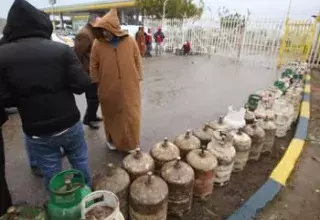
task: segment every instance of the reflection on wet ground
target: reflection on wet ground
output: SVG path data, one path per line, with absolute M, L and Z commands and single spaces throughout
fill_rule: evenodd
M 272 83 L 276 77 L 276 72 L 269 69 L 252 67 L 225 58 L 215 57 L 210 59 L 206 57 L 179 57 L 167 55 L 164 57 L 145 60 L 142 105 L 142 127 L 141 148 L 145 151 L 149 151 L 153 144 L 167 136 L 172 138 L 190 128 L 195 128 L 207 121 L 215 119 L 221 114 L 225 114 L 230 104 L 237 108 L 242 106 L 251 92 L 264 88 Z M 7 170 L 7 179 L 11 189 L 14 200 L 22 200 L 34 203 L 42 202 L 47 198 L 41 179 L 31 175 L 27 161 L 24 145 L 24 139 L 18 114 L 13 115 L 4 127 Z M 105 138 L 103 128 L 98 131 L 92 131 L 85 127 L 86 138 L 89 149 L 90 168 L 94 172 L 105 168 L 107 163 L 114 162 L 119 162 L 123 155 L 107 151 L 105 144 Z M 83 116 L 86 106 L 84 96 L 77 96 L 77 102 Z M 64 167 L 68 169 L 68 163 L 64 160 Z

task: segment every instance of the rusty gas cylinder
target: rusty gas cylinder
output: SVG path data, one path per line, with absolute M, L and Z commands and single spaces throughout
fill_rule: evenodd
M 254 123 L 255 119 L 255 114 L 254 112 L 249 110 L 250 109 L 246 109 L 245 115 L 244 118 L 246 122 L 246 124 L 250 124 Z
M 232 131 L 231 134 L 233 137 L 233 144 L 236 150 L 236 154 L 234 166 L 234 172 L 238 172 L 243 170 L 248 160 L 249 155 L 251 147 L 251 138 L 245 133 L 244 133 L 242 128 L 241 128 L 237 130 L 239 131 Z
M 218 164 L 218 165 L 215 170 L 215 174 L 216 174 L 214 181 L 215 185 L 219 186 L 223 186 L 227 184 L 230 180 L 233 169 L 234 161 L 235 160 L 236 152 L 232 142 L 233 139 L 230 133 L 225 132 L 221 131 L 215 131 L 213 140 L 208 145 L 208 151 L 217 158 Z
M 123 168 L 129 173 L 131 180 L 132 181 L 133 181 L 137 178 L 143 175 L 146 175 L 149 171 L 153 172 L 155 168 L 155 164 L 153 158 L 148 154 L 141 152 L 141 151 L 140 147 L 135 150 L 130 152 L 130 154 L 126 156 L 123 160 L 122 165 L 123 163 Z
M 150 153 L 155 162 L 155 172 L 156 174 L 160 174 L 161 172 L 162 166 L 167 162 L 171 161 L 180 156 L 180 152 L 178 147 L 174 144 L 172 142 L 168 141 L 168 138 L 165 138 L 164 141 L 158 143 L 153 146 L 155 147 L 152 148 Z
M 211 128 L 214 130 L 224 131 L 228 131 L 229 130 L 229 126 L 224 122 L 224 117 L 222 116 L 220 116 L 218 120 L 219 121 L 213 121 L 208 123 L 208 124 L 210 127 Z
M 180 155 L 183 160 L 185 160 L 186 155 L 191 151 L 195 149 L 199 149 L 201 145 L 201 143 L 199 139 L 192 134 L 191 130 L 187 130 L 187 131 L 185 134 L 177 136 L 174 141 L 174 144 L 178 147 L 180 151 Z
M 169 189 L 168 210 L 168 215 L 181 216 L 191 210 L 193 193 L 194 183 L 194 172 L 192 168 L 186 163 L 182 162 L 179 156 L 176 161 L 172 161 L 165 164 L 162 169 L 161 175 L 168 185 Z
M 130 220 L 167 220 L 168 196 L 169 191 L 167 185 L 164 180 L 159 177 L 153 175 L 151 171 L 148 174 L 140 177 L 135 180 L 132 184 L 130 188 Z
M 263 128 L 257 124 L 257 122 L 256 120 L 253 124 L 249 124 L 244 127 L 244 132 L 250 136 L 252 142 L 251 149 L 250 151 L 248 160 L 257 161 L 259 160 L 263 147 L 264 143 L 265 136 L 265 132 Z
M 129 194 L 130 178 L 128 174 L 125 170 L 120 167 L 110 163 L 108 165 L 106 174 L 100 173 L 99 173 L 93 177 L 92 182 L 92 187 L 94 191 L 103 190 L 111 191 L 112 193 L 116 194 L 119 200 L 120 204 L 120 210 L 123 215 L 125 219 L 128 219 L 129 212 L 128 209 L 128 198 Z
M 194 136 L 196 136 L 201 142 L 201 147 L 202 147 L 206 148 L 208 144 L 211 140 L 213 136 L 213 131 L 215 131 L 211 128 L 210 127 L 208 123 L 206 123 L 203 127 L 196 129 L 193 132 Z
M 268 115 L 265 119 L 260 122 L 261 127 L 264 129 L 265 133 L 265 138 L 263 147 L 262 152 L 263 153 L 272 153 L 273 148 L 275 140 L 276 130 L 277 129 L 276 125 L 274 121 L 269 119 Z
M 187 155 L 187 159 L 186 159 L 189 165 L 194 169 L 195 175 L 195 182 L 193 194 L 195 197 L 199 197 L 200 199 L 204 199 L 208 196 L 212 194 L 213 188 L 213 184 L 215 176 L 215 167 L 216 169 L 218 163 L 216 158 L 209 151 L 204 148 L 200 149 L 197 149 L 192 151 Z

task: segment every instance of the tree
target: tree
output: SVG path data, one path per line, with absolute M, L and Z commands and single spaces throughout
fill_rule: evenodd
M 231 28 L 244 27 L 247 19 L 248 19 L 251 13 L 248 9 L 247 12 L 247 16 L 239 14 L 240 13 L 230 13 L 230 12 L 227 8 L 223 6 L 218 9 L 218 13 L 220 18 L 220 26 L 223 28 Z
M 166 18 L 183 18 L 185 15 L 187 18 L 194 17 L 199 17 L 202 15 L 204 6 L 203 0 L 200 0 L 200 2 L 199 6 L 194 3 L 193 4 L 193 0 L 169 0 L 166 4 Z M 163 8 L 165 0 L 138 0 L 138 6 L 141 12 L 145 15 L 154 17 L 158 19 L 162 18 L 163 12 Z

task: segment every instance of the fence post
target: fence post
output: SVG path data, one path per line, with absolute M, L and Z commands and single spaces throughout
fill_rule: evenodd
M 285 28 L 283 38 L 282 36 L 281 44 L 279 52 L 278 63 L 277 61 L 277 66 L 278 70 L 280 68 L 282 64 L 283 54 L 286 46 L 286 42 L 288 37 L 289 29 L 289 18 L 286 18 L 285 24 Z

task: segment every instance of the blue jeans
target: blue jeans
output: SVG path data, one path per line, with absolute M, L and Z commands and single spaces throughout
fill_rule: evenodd
M 69 161 L 74 169 L 81 171 L 85 175 L 86 184 L 91 185 L 91 180 L 89 172 L 88 163 L 88 158 L 87 145 L 84 137 L 84 133 L 82 125 L 80 121 L 79 121 L 65 132 L 59 135 L 53 136 L 56 134 L 48 135 L 49 136 L 33 137 L 27 136 L 27 147 L 30 146 L 32 150 L 32 154 L 31 155 L 35 157 L 35 161 L 42 172 L 44 176 L 45 185 L 49 190 L 49 183 L 52 177 L 54 176 L 62 170 L 62 161 L 60 148 L 63 148 L 66 154 Z
M 25 134 L 25 145 L 28 158 L 29 166 L 32 167 L 38 167 L 38 166 L 35 155 L 34 154 L 32 150 L 32 145 L 28 140 L 27 134 L 26 136 Z

